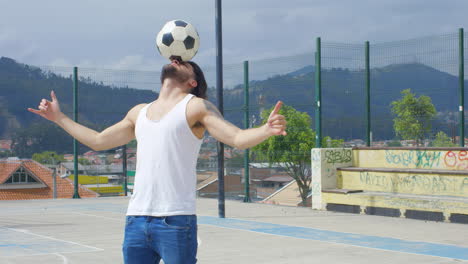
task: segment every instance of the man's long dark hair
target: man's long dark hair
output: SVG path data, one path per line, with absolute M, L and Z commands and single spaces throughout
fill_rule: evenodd
M 187 63 L 191 65 L 193 69 L 197 86 L 192 89 L 190 93 L 200 98 L 207 99 L 207 84 L 205 79 L 204 74 L 200 67 L 194 62 L 191 61 L 183 62 L 183 63 Z M 163 66 L 160 77 L 161 83 L 162 85 L 166 78 L 173 78 L 180 82 L 184 82 L 188 80 L 191 76 L 185 76 L 178 75 L 177 70 L 169 64 Z
M 195 77 L 196 82 L 197 80 L 197 86 L 193 88 L 191 92 L 190 93 L 198 97 L 205 99 L 207 99 L 207 84 L 204 75 L 203 71 L 201 69 L 195 62 L 191 61 L 187 61 L 192 67 L 194 71 Z

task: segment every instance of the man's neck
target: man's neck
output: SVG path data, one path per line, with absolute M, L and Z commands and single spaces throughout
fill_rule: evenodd
M 184 89 L 183 85 L 179 83 L 169 79 L 166 79 L 163 84 L 160 91 L 158 99 L 160 99 L 166 101 L 176 101 L 182 97 L 186 96 L 189 92 L 185 89 Z

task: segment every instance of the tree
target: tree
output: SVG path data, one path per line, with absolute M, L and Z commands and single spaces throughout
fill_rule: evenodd
M 89 159 L 83 158 L 78 158 L 78 163 L 82 165 L 92 165 L 91 161 L 87 160 Z
M 389 147 L 402 147 L 402 145 L 400 141 L 398 140 L 393 140 L 387 143 L 388 148 Z
M 0 151 L 0 158 L 7 158 L 13 156 L 13 153 L 11 151 L 7 150 L 5 151 Z
M 72 138 L 62 129 L 53 123 L 48 121 L 43 121 L 34 123 L 28 127 L 17 129 L 12 138 L 12 150 L 15 155 L 22 158 L 30 158 L 35 153 L 40 153 L 46 151 L 55 151 L 60 154 L 70 152 L 72 151 Z
M 64 162 L 65 160 L 63 156 L 64 155 L 60 155 L 55 152 L 51 151 L 45 151 L 41 153 L 35 153 L 32 155 L 32 159 L 40 163 L 45 164 L 55 164 L 58 162 Z
M 441 131 L 437 133 L 435 139 L 431 144 L 432 147 L 456 147 L 457 145 L 453 143 L 451 139 L 448 135 Z
M 284 115 L 288 123 L 287 136 L 274 136 L 269 138 L 260 144 L 252 148 L 253 153 L 260 159 L 268 160 L 270 164 L 275 163 L 284 168 L 288 174 L 294 179 L 299 187 L 300 194 L 304 207 L 307 201 L 307 197 L 310 191 L 311 177 L 311 149 L 315 147 L 315 137 L 316 133 L 311 129 L 312 119 L 307 113 L 298 111 L 291 106 L 283 105 L 278 114 Z M 343 145 L 343 140 L 334 140 L 329 137 L 322 138 L 322 146 L 327 147 L 338 147 Z M 265 110 L 261 113 L 262 125 L 265 124 L 273 108 Z
M 392 113 L 396 116 L 394 119 L 394 130 L 397 135 L 406 140 L 416 140 L 416 144 L 419 146 L 422 142 L 427 134 L 431 131 L 432 125 L 431 123 L 436 114 L 436 110 L 429 96 L 421 96 L 417 98 L 411 91 L 409 88 L 401 92 L 403 96 L 400 100 L 393 101 L 391 104 L 392 108 Z

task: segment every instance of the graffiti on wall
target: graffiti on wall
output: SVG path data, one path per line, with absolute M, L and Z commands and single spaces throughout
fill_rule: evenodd
M 445 166 L 456 169 L 457 170 L 468 170 L 468 152 L 466 151 L 448 151 L 444 156 L 444 162 Z
M 325 152 L 325 159 L 326 163 L 331 164 L 344 163 L 351 162 L 352 160 L 352 150 L 350 149 L 326 149 Z
M 364 184 L 388 191 L 393 192 L 421 192 L 429 194 L 445 194 L 468 195 L 468 177 L 452 177 L 433 175 L 434 176 L 412 175 L 407 175 L 403 176 L 395 175 L 375 174 L 367 172 L 360 172 L 360 180 L 361 184 Z
M 337 187 L 336 170 L 337 167 L 346 166 L 352 166 L 352 149 L 336 148 L 338 149 L 313 149 L 311 154 L 312 178 L 311 186 L 312 192 L 312 209 L 322 209 L 322 189 L 329 189 Z
M 419 150 L 400 151 L 398 150 L 385 150 L 385 161 L 389 164 L 393 164 L 398 165 L 405 167 L 425 168 L 429 169 L 434 168 L 444 168 L 456 170 L 468 170 L 468 151 L 464 150 L 460 151 L 441 151 Z
M 440 163 L 440 161 L 442 154 L 440 151 L 421 151 L 417 150 L 401 151 L 385 150 L 385 158 L 387 163 L 400 165 L 408 167 L 409 166 L 414 166 L 418 168 L 428 168 L 437 167 Z

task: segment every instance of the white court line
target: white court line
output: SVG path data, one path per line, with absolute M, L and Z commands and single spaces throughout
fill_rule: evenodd
M 30 254 L 26 254 L 10 256 L 0 256 L 0 260 L 7 260 L 13 258 L 23 257 L 38 256 L 50 255 L 63 254 L 67 254 L 84 253 L 93 252 L 97 252 L 97 250 L 95 251 L 68 251 L 54 252 L 38 253 Z M 2 262 L 0 262 L 1 264 L 5 264 Z
M 92 249 L 95 251 L 104 251 L 104 249 L 99 248 L 85 245 L 75 242 L 59 239 L 51 237 L 33 233 L 27 230 L 17 229 L 4 227 L 0 227 L 1 228 L 7 229 L 9 230 L 27 234 L 36 236 L 44 238 L 58 241 L 68 243 L 73 244 Z
M 56 255 L 62 258 L 64 264 L 68 264 L 69 263 L 67 258 L 61 254 L 59 253 L 53 253 L 53 255 Z

